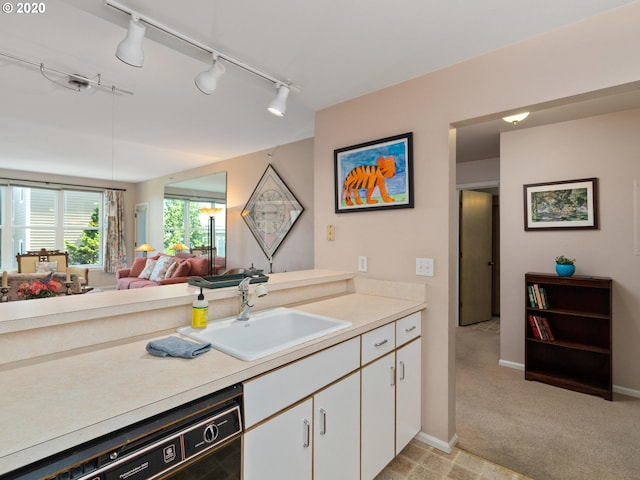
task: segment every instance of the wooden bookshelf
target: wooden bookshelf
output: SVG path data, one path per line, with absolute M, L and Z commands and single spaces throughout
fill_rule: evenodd
M 525 273 L 525 379 L 538 381 L 584 393 L 598 395 L 608 400 L 612 400 L 612 279 L 607 277 L 596 277 L 580 276 L 562 277 L 554 274 L 536 273 Z M 530 315 L 546 318 L 554 340 L 535 337 L 530 321 Z M 532 302 L 528 288 L 535 285 L 543 290 L 546 295 L 547 308 L 540 308 L 539 302 Z

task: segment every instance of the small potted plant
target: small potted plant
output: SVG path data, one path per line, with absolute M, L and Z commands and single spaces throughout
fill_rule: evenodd
M 575 271 L 575 264 L 574 266 L 575 259 L 571 259 L 562 255 L 555 258 L 556 265 L 555 266 L 556 271 L 559 276 L 572 276 Z

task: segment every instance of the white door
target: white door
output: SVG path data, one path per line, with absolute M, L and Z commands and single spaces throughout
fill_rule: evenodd
M 420 430 L 421 426 L 421 339 L 419 338 L 397 350 L 396 357 L 396 455 L 402 450 Z
M 244 480 L 312 480 L 312 470 L 312 398 L 286 411 L 244 434 L 243 473 Z
M 361 413 L 362 417 L 361 436 L 361 464 L 362 480 L 371 480 L 395 457 L 394 441 L 395 437 L 395 353 L 393 352 L 362 368 L 361 393 Z
M 315 395 L 314 402 L 314 480 L 360 479 L 360 373 L 357 372 Z

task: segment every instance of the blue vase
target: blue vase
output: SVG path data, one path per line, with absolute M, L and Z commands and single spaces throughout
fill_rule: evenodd
M 568 265 L 556 264 L 555 267 L 556 271 L 559 276 L 571 276 L 574 274 L 575 270 L 575 265 Z

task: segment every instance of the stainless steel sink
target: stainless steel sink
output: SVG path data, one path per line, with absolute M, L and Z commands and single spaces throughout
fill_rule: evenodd
M 213 348 L 245 361 L 252 361 L 308 341 L 351 326 L 350 322 L 282 307 L 253 313 L 248 321 L 240 321 L 235 317 L 211 322 L 205 329 L 195 329 L 191 327 L 182 327 L 177 329 L 178 332 L 197 341 L 211 343 Z

